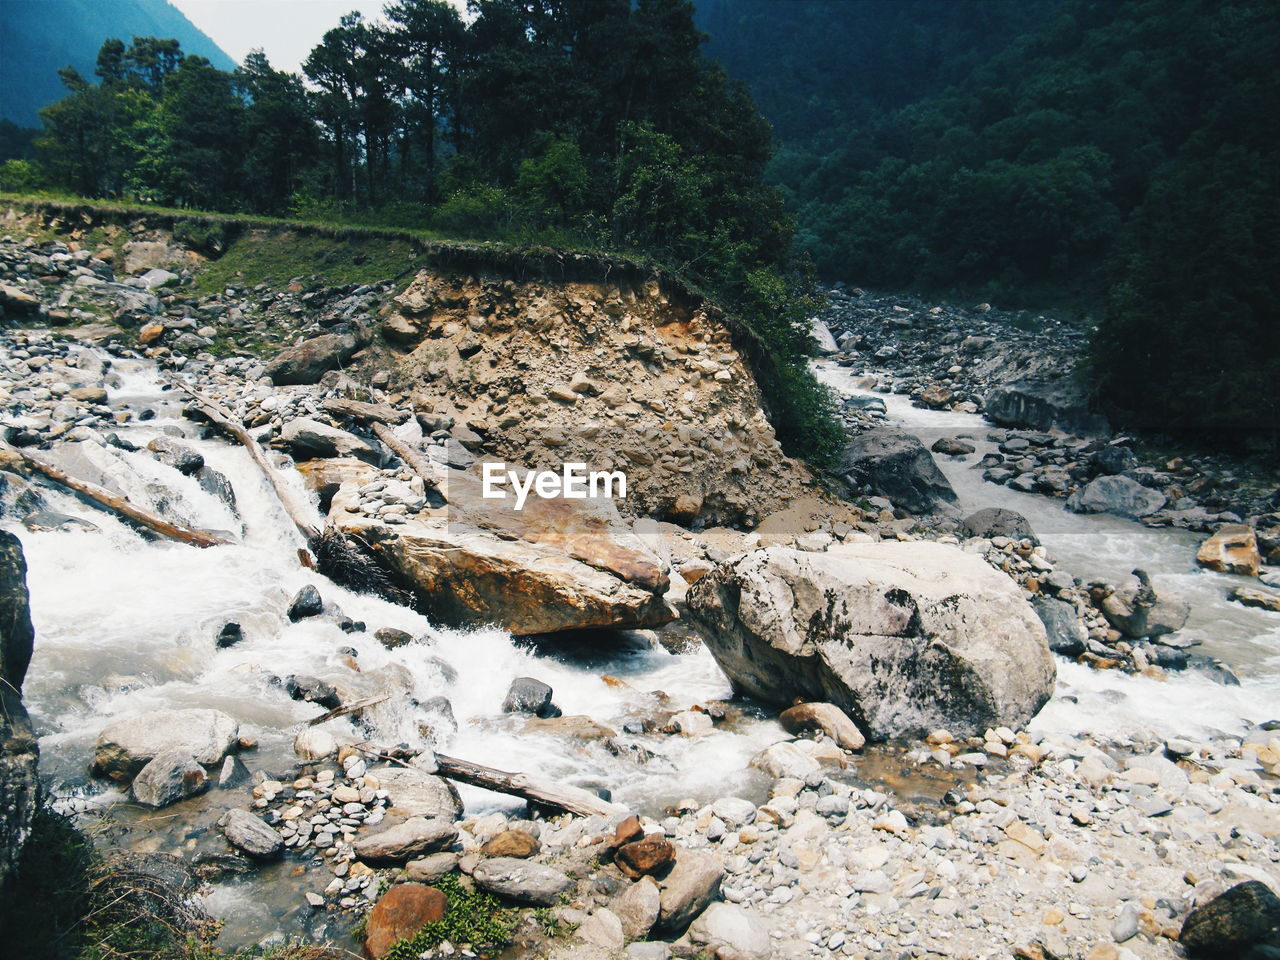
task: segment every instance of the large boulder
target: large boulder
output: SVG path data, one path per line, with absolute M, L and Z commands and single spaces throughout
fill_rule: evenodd
M 365 955 L 373 960 L 381 960 L 398 941 L 412 938 L 427 924 L 442 920 L 448 907 L 448 898 L 440 889 L 417 883 L 403 883 L 391 887 L 378 901 L 368 915 L 365 930 Z
M 268 859 L 279 855 L 283 849 L 283 840 L 279 833 L 259 817 L 249 811 L 233 807 L 218 821 L 228 841 L 235 847 L 254 859 Z
M 307 459 L 315 457 L 354 457 L 370 463 L 379 463 L 382 457 L 373 446 L 354 434 L 309 418 L 296 418 L 286 423 L 281 431 L 280 439 L 298 459 Z
M 818 318 L 811 318 L 810 323 L 810 333 L 819 353 L 823 355 L 838 353 L 840 348 L 826 323 Z
M 750 912 L 740 905 L 718 902 L 710 905 L 690 926 L 689 936 L 696 943 L 703 944 L 712 949 L 727 947 L 732 950 L 732 955 L 743 960 L 765 960 L 772 955 L 772 942 L 769 930 L 770 925 L 764 917 Z
M 1176 596 L 1158 595 L 1147 573 L 1140 569 L 1134 569 L 1132 580 L 1121 585 L 1102 600 L 1099 605 L 1108 622 L 1117 630 L 1129 638 L 1157 637 L 1178 631 L 1185 625 L 1190 613 L 1190 605 Z
M 281 351 L 266 365 L 265 374 L 277 385 L 305 385 L 316 384 L 326 372 L 337 369 L 351 359 L 358 349 L 358 342 L 354 337 L 347 335 L 323 334 L 300 342 Z
M 1261 568 L 1261 558 L 1256 535 L 1252 527 L 1246 524 L 1224 524 L 1200 546 L 1196 556 L 1197 564 L 1215 571 L 1233 573 L 1257 577 Z
M 398 767 L 387 767 L 374 771 L 382 787 L 389 792 L 390 813 L 407 818 L 421 817 L 453 822 L 462 815 L 462 803 L 457 790 L 450 781 L 412 768 Z
M 134 779 L 131 788 L 134 799 L 144 806 L 160 808 L 198 794 L 208 786 L 208 779 L 205 769 L 183 748 L 163 750 L 144 766 Z
M 1039 543 L 1028 520 L 1021 514 L 1005 508 L 993 507 L 981 509 L 965 517 L 961 522 L 963 530 L 971 537 L 987 538 L 1004 537 L 1017 540 L 1028 539 L 1037 544 Z
M 414 817 L 373 834 L 362 835 L 353 844 L 354 852 L 360 860 L 370 863 L 394 863 L 401 864 L 429 853 L 439 852 L 457 841 L 458 832 L 451 820 Z
M 1011 579 L 957 547 L 931 542 L 840 545 L 818 554 L 771 546 L 728 561 L 693 585 L 687 600 L 690 620 L 701 630 L 713 655 L 739 691 L 770 702 L 788 704 L 797 698 L 835 703 L 873 740 L 922 734 L 941 727 L 963 735 L 979 734 L 991 726 L 1024 726 L 1051 696 L 1056 672 L 1042 623 Z
M 22 686 L 33 651 L 34 632 L 30 617 L 24 553 L 19 539 L 7 531 L 0 531 L 0 890 L 16 869 L 29 834 L 39 788 L 37 774 L 38 744 L 21 697 Z
M 531 495 L 521 510 L 513 510 L 512 501 L 484 498 L 480 479 L 473 473 L 442 468 L 438 488 L 449 504 L 446 516 L 420 514 L 394 525 L 347 510 L 355 495 L 354 488 L 344 487 L 334 497 L 329 516 L 344 532 L 355 534 L 377 551 L 400 581 L 416 595 L 435 621 L 452 626 L 496 625 L 516 635 L 599 628 L 634 629 L 658 626 L 675 617 L 663 598 L 669 585 L 663 562 L 621 519 L 612 499 L 543 499 Z
M 482 860 L 473 870 L 473 880 L 481 889 L 521 904 L 536 906 L 551 906 L 556 904 L 561 896 L 573 887 L 574 881 L 556 868 L 522 859 L 499 857 Z
M 129 782 L 156 756 L 168 750 L 182 749 L 198 763 L 208 766 L 219 762 L 231 751 L 238 737 L 238 723 L 225 713 L 211 709 L 166 709 L 151 711 L 114 722 L 105 728 L 96 741 L 94 767 L 95 774 L 121 781 Z
M 1106 418 L 1089 411 L 1083 392 L 1070 380 L 1012 382 L 993 389 L 984 399 L 984 412 L 989 419 L 1000 425 L 1014 427 L 1027 427 L 1043 430 L 1058 429 L 1087 436 L 1104 436 L 1109 430 Z
M 718 898 L 725 870 L 719 859 L 712 853 L 700 850 L 682 849 L 670 871 L 659 881 L 660 911 L 654 931 L 666 937 L 679 935 L 712 902 Z
M 1158 491 L 1144 486 L 1126 476 L 1099 476 L 1067 498 L 1066 508 L 1076 513 L 1107 513 L 1134 519 L 1145 517 L 1161 509 L 1166 504 L 1166 497 Z
M 870 486 L 873 491 L 890 499 L 896 505 L 916 514 L 932 512 L 957 500 L 956 494 L 928 451 L 917 437 L 885 428 L 877 428 L 865 432 L 854 438 L 842 449 L 835 472 L 855 487 Z
M 1032 605 L 1045 628 L 1050 648 L 1055 653 L 1069 657 L 1079 656 L 1087 649 L 1088 631 L 1073 605 L 1062 600 L 1041 595 L 1033 598 Z
M 1280 899 L 1263 883 L 1255 880 L 1239 884 L 1192 911 L 1184 922 L 1179 939 L 1188 955 L 1199 960 L 1234 960 L 1248 956 L 1261 958 L 1273 955 L 1262 951 L 1251 953 L 1251 949 L 1265 947 L 1280 948 Z

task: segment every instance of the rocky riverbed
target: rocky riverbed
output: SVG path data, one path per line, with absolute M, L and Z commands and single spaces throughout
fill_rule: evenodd
M 0 386 L 6 409 L 3 521 L 26 548 L 36 642 L 25 694 L 43 750 L 41 770 L 69 807 L 107 810 L 114 844 L 189 870 L 232 947 L 302 935 L 346 947 L 359 920 L 366 952 L 377 958 L 476 890 L 511 908 L 516 955 L 575 957 L 1172 957 L 1195 951 L 1205 903 L 1225 903 L 1219 942 L 1275 908 L 1254 888 L 1223 902 L 1213 898 L 1242 881 L 1277 886 L 1280 734 L 1255 679 L 1197 651 L 1196 612 L 1158 577 L 1084 578 L 1060 561 L 1021 514 L 971 505 L 924 445 L 867 400 L 875 391 L 847 391 L 853 438 L 835 475 L 823 478 L 780 456 L 745 363 L 716 315 L 655 288 L 614 295 L 589 285 L 569 290 L 424 270 L 405 289 L 390 281 L 337 292 L 305 282 L 195 295 L 196 260 L 155 227 L 132 225 L 113 249 L 84 251 L 75 238 L 0 238 Z M 633 436 L 642 495 L 631 504 L 493 512 L 475 497 L 479 462 L 495 456 L 537 462 L 552 449 L 597 458 L 613 430 Z M 1048 425 L 932 452 L 961 459 L 994 442 L 1037 478 L 1061 466 L 1071 497 L 1104 479 L 1169 490 L 1110 441 L 1078 442 Z M 1270 530 L 1255 501 L 1205 498 L 1174 512 L 1204 511 L 1219 536 L 1201 548 L 1203 568 L 1266 600 Z M 227 542 L 207 549 L 155 540 L 52 483 L 33 460 L 95 484 L 160 517 Z M 308 524 L 354 538 L 387 576 L 380 598 L 310 570 Z M 281 490 L 213 426 L 176 377 L 245 425 Z M 874 343 L 837 345 L 836 369 L 883 377 L 892 358 Z M 918 330 L 918 310 L 847 297 L 866 326 Z M 609 397 L 600 373 L 622 363 L 646 394 Z M 1209 714 L 1177 716 L 1176 702 L 1235 683 Z M 482 944 L 434 939 L 423 956 L 487 953 Z M 511 342 L 510 317 L 528 316 L 541 341 Z M 929 408 L 977 412 L 976 387 Z M 1258 632 L 1275 616 L 1263 604 L 1243 609 Z M 1128 702 L 1127 722 L 1107 731 L 1108 709 Z M 548 320 L 569 303 L 573 336 Z M 517 368 L 539 388 L 521 393 L 510 377 Z M 890 373 L 892 397 L 914 389 Z

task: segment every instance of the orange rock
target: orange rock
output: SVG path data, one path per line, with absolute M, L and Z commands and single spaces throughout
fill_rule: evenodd
M 656 875 L 675 859 L 675 848 L 671 842 L 660 836 L 648 836 L 640 840 L 625 845 L 618 849 L 614 860 L 621 870 L 634 879 L 644 875 Z
M 138 336 L 139 343 L 144 345 L 151 344 L 162 336 L 165 332 L 166 328 L 161 324 L 147 324 L 142 327 Z
M 540 842 L 530 834 L 522 830 L 507 830 L 495 836 L 482 846 L 481 851 L 485 856 L 494 857 L 503 857 L 526 858 L 536 855 L 540 849 Z
M 1261 564 L 1256 535 L 1250 526 L 1243 524 L 1225 524 L 1203 543 L 1197 553 L 1196 560 L 1200 565 L 1212 570 L 1258 577 Z
M 405 883 L 394 886 L 381 897 L 368 916 L 364 949 L 366 956 L 374 960 L 380 960 L 397 941 L 413 936 L 425 925 L 442 919 L 449 904 L 446 895 L 438 889 L 417 883 Z

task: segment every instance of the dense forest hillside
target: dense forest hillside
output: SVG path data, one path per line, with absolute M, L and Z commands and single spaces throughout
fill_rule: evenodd
M 1280 382 L 1280 329 L 1274 308 L 1280 288 L 1280 129 L 1269 119 L 1280 115 L 1280 20 L 1267 0 L 1071 0 L 1042 4 L 785 3 L 768 0 L 712 0 L 703 12 L 703 26 L 716 32 L 711 49 L 751 88 L 782 142 L 770 175 L 789 198 L 799 223 L 798 240 L 824 277 L 886 288 L 913 288 L 1026 305 L 1076 305 L 1107 314 L 1095 347 L 1096 388 L 1112 411 L 1150 428 L 1275 435 L 1275 383 Z
M 233 69 L 234 63 L 212 40 L 191 24 L 181 12 L 166 0 L 41 0 L 37 2 L 0 1 L 0 118 L 25 128 L 39 127 L 39 109 L 65 95 L 57 71 L 70 65 L 84 75 L 92 74 L 100 45 L 111 36 L 128 42 L 134 35 L 176 39 L 186 52 L 204 57 L 220 69 Z

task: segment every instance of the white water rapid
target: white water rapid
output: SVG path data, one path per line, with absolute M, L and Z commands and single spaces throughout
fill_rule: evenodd
M 1202 537 L 1186 531 L 1147 528 L 1136 522 L 1105 515 L 1081 515 L 1065 511 L 1061 500 L 1019 492 L 984 480 L 975 464 L 997 446 L 987 439 L 992 427 L 981 416 L 915 407 L 907 396 L 866 391 L 852 385 L 862 372 L 820 360 L 813 365 L 820 379 L 844 395 L 875 396 L 885 402 L 889 423 L 919 437 L 927 447 L 940 437 L 964 436 L 976 445 L 976 452 L 960 459 L 936 454 L 935 459 L 957 493 L 962 516 L 984 507 L 1002 506 L 1025 516 L 1057 565 L 1076 577 L 1120 582 L 1137 566 L 1150 572 L 1158 590 L 1179 594 L 1193 606 L 1182 635 L 1203 642 L 1195 650 L 1222 659 L 1239 675 L 1241 686 L 1225 686 L 1196 673 L 1172 674 L 1166 682 L 1094 669 L 1058 658 L 1058 687 L 1054 698 L 1035 719 L 1031 728 L 1046 733 L 1057 731 L 1118 739 L 1138 735 L 1175 736 L 1217 733 L 1238 734 L 1250 724 L 1280 718 L 1280 614 L 1244 607 L 1227 599 L 1230 587 L 1249 583 L 1248 578 L 1211 572 L 1197 566 L 1193 557 Z

